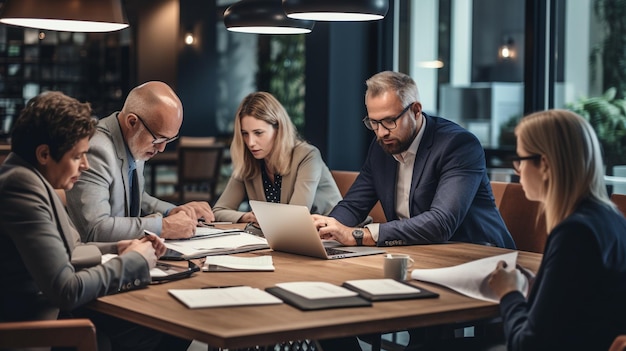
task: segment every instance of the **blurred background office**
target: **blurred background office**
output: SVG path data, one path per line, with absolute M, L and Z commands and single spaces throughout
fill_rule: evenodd
M 233 118 L 238 102 L 250 92 L 262 90 L 271 92 L 283 103 L 303 136 L 319 148 L 330 169 L 359 170 L 372 134 L 359 123 L 365 113 L 364 101 L 365 79 L 381 70 L 396 70 L 410 74 L 419 85 L 424 111 L 459 122 L 477 135 L 485 147 L 492 176 L 515 180 L 505 158 L 513 149 L 512 128 L 523 114 L 550 108 L 569 108 L 591 116 L 592 123 L 604 145 L 608 175 L 619 174 L 626 161 L 626 117 L 622 100 L 626 86 L 626 33 L 620 32 L 626 6 L 626 0 L 390 0 L 388 13 L 383 20 L 362 22 L 335 22 L 317 21 L 309 34 L 281 35 L 239 33 L 228 31 L 223 22 L 224 10 L 238 1 L 154 0 L 123 0 L 122 4 L 130 25 L 127 29 L 109 33 L 83 33 L 59 32 L 0 25 L 0 133 L 6 134 L 25 101 L 41 91 L 55 89 L 84 101 L 90 101 L 97 116 L 102 117 L 120 108 L 130 88 L 148 80 L 162 80 L 174 87 L 184 104 L 185 116 L 181 136 L 212 136 L 227 143 L 232 132 Z

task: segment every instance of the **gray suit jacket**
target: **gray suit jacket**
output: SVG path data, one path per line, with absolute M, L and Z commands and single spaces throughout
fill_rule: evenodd
M 0 250 L 0 266 L 3 272 L 3 286 L 0 290 L 0 320 L 56 319 L 59 309 L 70 310 L 102 296 L 147 285 L 150 281 L 149 267 L 145 259 L 139 254 L 133 252 L 113 259 L 104 264 L 77 271 L 70 260 L 79 251 L 93 245 L 103 253 L 116 253 L 116 243 L 104 243 L 82 244 L 76 230 L 69 219 L 62 203 L 52 187 L 40 173 L 17 155 L 11 153 L 0 168 Z
M 117 118 L 117 112 L 99 121 L 96 133 L 90 142 L 88 157 L 90 169 L 84 172 L 71 191 L 66 191 L 68 211 L 84 241 L 116 241 L 140 237 L 146 229 L 160 234 L 162 226 L 162 214 L 176 206 L 160 200 L 146 193 L 144 188 L 145 180 L 143 175 L 144 165 L 143 161 L 136 162 L 140 190 L 141 212 L 148 217 L 130 217 L 130 180 L 128 176 L 129 162 L 127 158 L 127 148 Z
M 312 213 L 327 215 L 341 199 L 341 195 L 334 180 L 319 151 L 316 147 L 307 143 L 300 143 L 293 150 L 291 168 L 289 174 L 283 176 L 281 190 L 281 203 L 301 205 L 307 206 Z M 213 208 L 214 213 L 217 221 L 224 221 L 237 222 L 245 213 L 237 210 L 244 199 L 265 201 L 265 194 L 261 174 L 253 179 L 242 180 L 231 177 L 224 191 Z

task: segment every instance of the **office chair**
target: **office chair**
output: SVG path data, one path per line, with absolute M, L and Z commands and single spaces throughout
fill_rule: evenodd
M 521 184 L 491 181 L 491 185 L 498 209 L 516 245 L 519 250 L 541 253 L 544 251 L 547 234 L 543 213 L 540 213 L 540 203 L 535 201 L 531 201 L 526 198 Z
M 360 172 L 354 171 L 349 171 L 331 170 L 331 173 L 336 183 L 342 197 L 344 197 L 347 192 L 356 179 Z M 374 223 L 386 223 L 386 218 L 379 200 L 372 209 L 369 214 L 372 219 Z
M 216 143 L 214 138 L 210 137 L 206 138 L 200 137 L 181 137 L 177 149 L 177 180 L 175 193 L 160 197 L 166 201 L 181 204 L 191 201 L 205 201 L 210 202 L 215 200 L 217 196 L 216 190 L 220 175 L 225 145 L 220 143 Z
M 69 319 L 65 320 L 26 321 L 14 322 L 4 322 L 0 323 L 0 349 L 9 348 L 44 347 L 72 347 L 79 351 L 97 351 L 96 331 L 95 327 L 89 319 Z
M 626 195 L 624 194 L 620 194 L 614 193 L 610 196 L 611 200 L 617 207 L 621 212 L 623 214 L 626 216 Z

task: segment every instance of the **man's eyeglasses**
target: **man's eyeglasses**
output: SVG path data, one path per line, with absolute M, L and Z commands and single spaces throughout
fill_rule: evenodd
M 362 121 L 366 127 L 370 130 L 378 130 L 379 125 L 382 125 L 385 129 L 389 130 L 396 129 L 397 125 L 396 121 L 400 118 L 409 110 L 413 103 L 411 103 L 403 109 L 401 113 L 395 117 L 391 118 L 387 118 L 380 120 L 375 120 L 371 119 L 367 116 L 364 117 Z
M 179 135 L 170 138 L 164 137 L 157 137 L 147 125 L 143 119 L 138 115 L 135 113 L 133 113 L 141 122 L 146 129 L 151 135 L 153 138 L 152 144 L 159 145 L 157 144 L 169 143 L 177 139 L 178 139 Z
M 542 156 L 543 155 L 536 154 L 534 155 L 522 157 L 518 156 L 512 157 L 509 159 L 512 163 L 515 172 L 519 174 L 520 170 L 521 162 L 525 160 L 540 160 Z

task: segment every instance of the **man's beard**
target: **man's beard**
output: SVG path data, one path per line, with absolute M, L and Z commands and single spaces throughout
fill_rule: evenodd
M 381 140 L 380 138 L 376 140 L 383 150 L 390 154 L 398 154 L 408 150 L 413 140 L 413 137 L 409 140 L 402 140 L 400 141 L 396 144 L 385 144 L 382 139 Z

